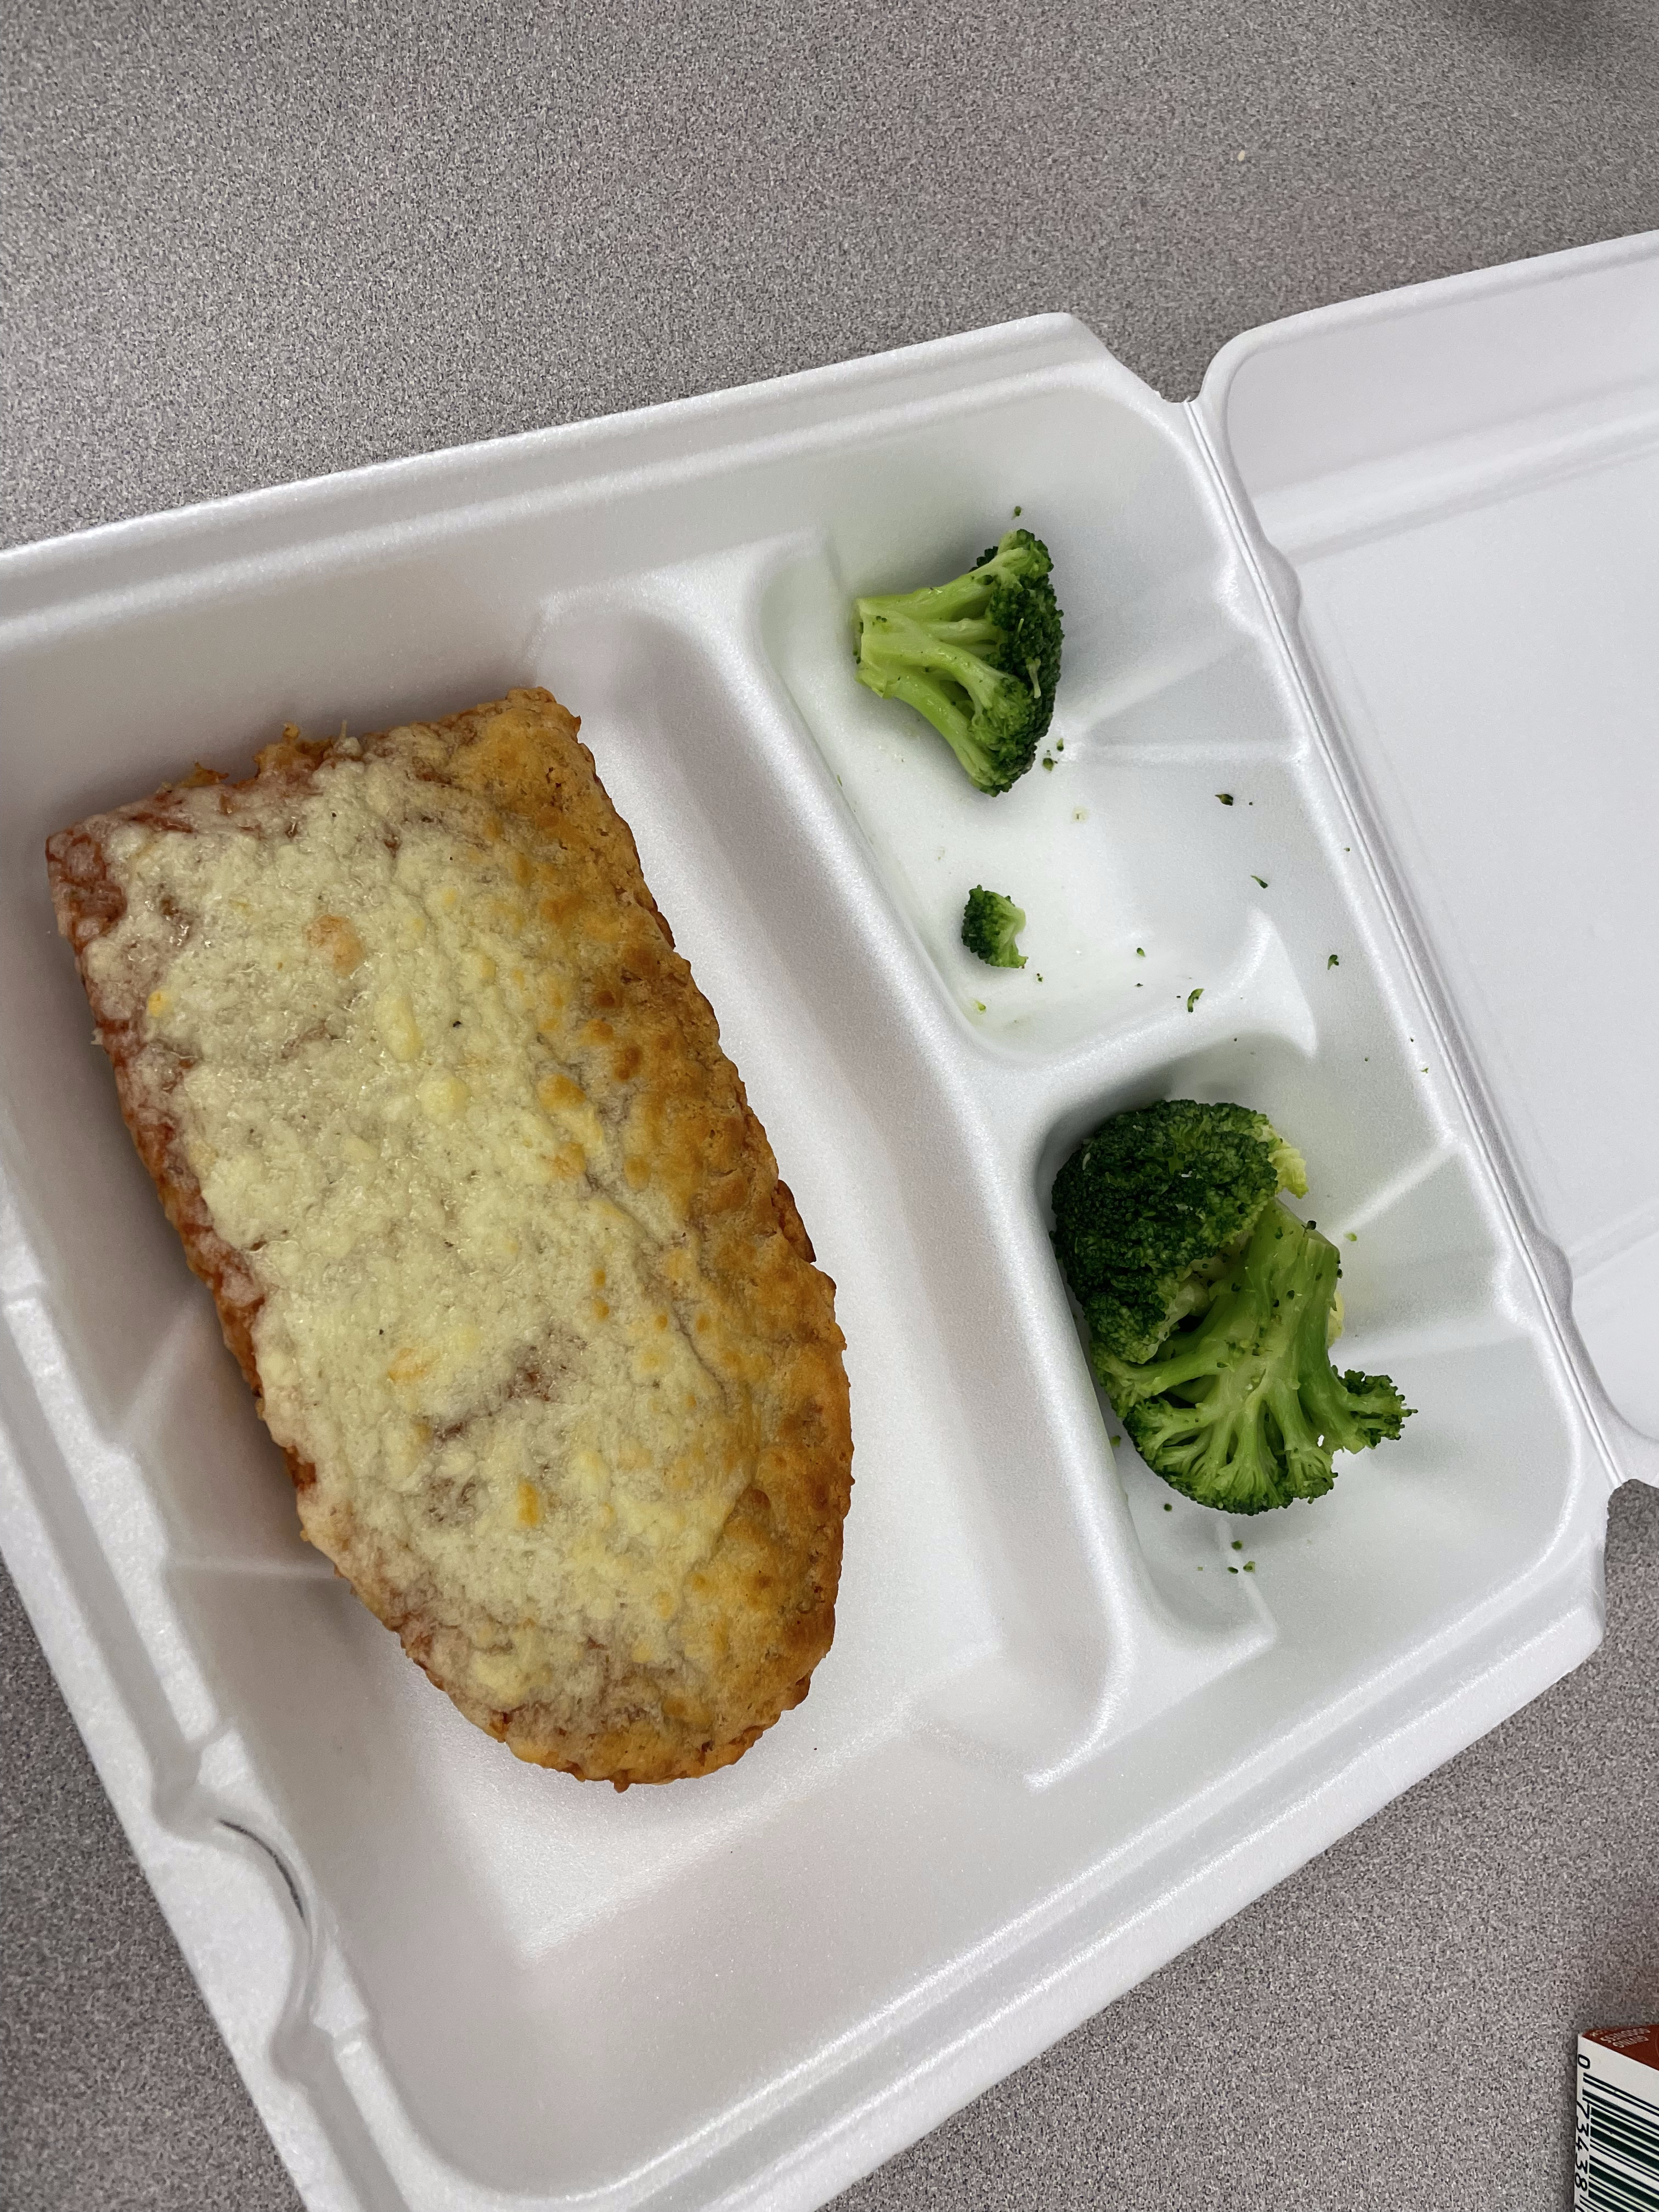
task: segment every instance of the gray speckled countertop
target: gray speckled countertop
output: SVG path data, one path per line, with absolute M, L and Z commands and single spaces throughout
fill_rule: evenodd
M 1164 392 L 1184 395 L 1234 331 L 1320 302 L 1659 224 L 1659 19 L 1648 0 L 1267 0 L 1254 5 L 1006 2 L 995 13 L 847 4 L 433 5 L 40 0 L 3 13 L 0 540 L 16 542 L 258 484 L 680 395 L 1052 307 L 1075 311 Z M 1224 1929 L 842 2199 L 846 2212 L 979 2207 L 1518 2212 L 1565 2203 L 1571 2038 L 1577 2026 L 1659 2013 L 1659 1498 L 1627 1489 L 1610 1516 L 1607 1644 L 1583 1668 Z M 9 2212 L 289 2212 L 296 2202 L 179 1959 L 6 1583 L 0 1608 L 3 2130 L 0 2196 Z

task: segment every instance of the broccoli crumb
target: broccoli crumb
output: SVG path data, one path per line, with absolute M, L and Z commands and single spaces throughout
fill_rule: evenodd
M 1074 809 L 1073 817 L 1075 822 L 1082 822 L 1087 819 L 1086 810 L 1079 806 Z
M 977 1011 L 983 1014 L 987 1010 L 986 1002 L 975 1000 L 972 1003 Z
M 1235 1551 L 1242 1551 L 1243 1547 L 1242 1540 L 1232 1540 L 1231 1548 Z
M 1006 896 L 976 884 L 970 891 L 964 908 L 960 933 L 963 945 L 987 964 L 1007 968 L 1024 968 L 1026 957 L 1018 948 L 1017 934 L 1025 925 L 1026 915 Z
M 1254 874 L 1251 878 L 1261 888 L 1265 890 L 1269 887 L 1267 880 Z
M 1216 793 L 1217 799 L 1224 805 L 1231 806 L 1235 804 L 1234 795 L 1230 793 Z
M 1050 754 L 1045 754 L 1042 757 L 1041 763 L 1042 769 L 1048 771 L 1052 771 L 1055 765 L 1054 757 Z
M 1189 1014 L 1194 1010 L 1196 1003 L 1203 994 L 1203 987 L 1197 987 L 1188 995 L 1186 1001 L 1186 1009 Z
M 1173 1512 L 1172 1502 L 1165 1501 L 1164 1504 L 1164 1510 L 1167 1512 Z
M 1357 1243 L 1357 1232 L 1346 1232 L 1346 1241 L 1352 1243 Z
M 1146 957 L 1144 947 L 1137 946 L 1135 949 L 1135 955 L 1139 957 Z
M 1256 1563 L 1253 1560 L 1248 1560 L 1243 1563 L 1243 1572 L 1251 1572 L 1255 1571 Z
M 1333 951 L 1328 957 L 1328 969 L 1335 969 L 1340 965 L 1339 955 Z
M 1115 1448 L 1121 1445 L 1122 1440 L 1121 1436 L 1114 1435 L 1108 1439 L 1112 1447 Z
M 1018 520 L 1023 513 L 1023 506 L 1016 505 L 1012 509 L 1012 519 Z
M 1057 753 L 1061 752 L 1065 750 L 1063 738 L 1056 738 L 1054 742 L 1054 749 Z
M 1228 1570 L 1230 1574 L 1237 1574 L 1239 1571 L 1237 1566 L 1229 1565 Z

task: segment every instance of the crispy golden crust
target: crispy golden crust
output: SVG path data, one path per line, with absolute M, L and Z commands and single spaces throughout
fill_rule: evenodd
M 606 798 L 574 720 L 545 691 L 524 691 L 453 718 L 349 743 L 306 744 L 288 732 L 245 784 L 198 776 L 53 837 L 47 855 L 59 927 L 74 946 L 130 1129 L 295 1476 L 304 1529 L 460 1710 L 524 1759 L 623 1786 L 706 1773 L 731 1762 L 801 1698 L 831 1638 L 852 1455 L 847 1393 L 832 1294 L 708 1008 L 646 887 L 631 836 Z M 563 1399 L 599 1401 L 598 1413 L 633 1435 L 586 1284 L 560 1291 L 545 1315 L 544 1352 L 415 1431 L 438 1439 L 396 1495 L 372 1474 L 374 1439 L 343 1437 L 325 1379 L 275 1383 L 294 1366 L 284 1300 L 261 1237 L 245 1249 L 224 1233 L 197 1170 L 206 1153 L 194 1086 L 207 1051 L 161 1019 L 179 953 L 204 933 L 167 860 L 188 840 L 313 836 L 319 796 L 374 775 L 384 811 L 389 772 L 425 836 L 441 834 L 469 898 L 514 934 L 514 987 L 534 1018 L 528 1110 L 587 1133 L 549 1152 L 566 1221 L 588 1206 L 628 1224 L 641 1308 L 712 1382 L 687 1437 L 646 1424 L 625 1447 L 627 1540 L 611 1507 L 582 1504 L 552 1443 L 519 1486 L 534 1523 L 504 1540 L 471 1493 L 424 1471 L 445 1436 L 479 1446 L 532 1395 L 545 1437 Z M 335 1028 L 355 1018 L 353 992 L 375 969 L 372 933 L 343 882 L 329 910 L 305 921 L 307 955 L 333 974 Z M 619 1627 L 597 1634 L 582 1609 L 589 1558 L 599 1557 Z M 676 1534 L 671 1572 L 656 1530 L 689 1520 L 708 1541 Z M 645 1636 L 624 1625 L 648 1586 L 657 1616 Z M 283 1047 L 326 1052 L 325 1021 Z M 511 1551 L 511 1576 L 497 1577 L 492 1543 Z M 526 1589 L 556 1593 L 538 1619 Z

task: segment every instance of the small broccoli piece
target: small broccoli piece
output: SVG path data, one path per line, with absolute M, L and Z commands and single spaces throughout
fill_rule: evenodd
M 1261 1116 L 1239 1107 L 1180 1101 L 1115 1117 L 1081 1146 L 1055 1180 L 1056 1250 L 1091 1326 L 1091 1364 L 1147 1465 L 1196 1502 L 1234 1512 L 1257 1512 L 1324 1493 L 1335 1480 L 1331 1455 L 1397 1437 L 1410 1411 L 1389 1378 L 1333 1370 L 1327 1346 L 1341 1325 L 1336 1247 L 1276 1201 L 1279 1189 L 1306 1190 L 1302 1160 Z
M 919 711 L 948 742 L 974 784 L 989 795 L 1005 792 L 1031 767 L 1051 720 L 1060 664 L 1062 620 L 1050 580 L 1052 563 L 1047 548 L 1029 531 L 1015 528 L 987 550 L 971 569 L 949 583 L 900 594 L 858 599 L 858 680 L 883 697 L 898 698 Z
M 971 890 L 965 905 L 961 928 L 962 943 L 988 965 L 1008 968 L 1023 968 L 1027 957 L 1018 951 L 1015 938 L 1026 924 L 1025 913 L 1006 896 L 977 885 Z

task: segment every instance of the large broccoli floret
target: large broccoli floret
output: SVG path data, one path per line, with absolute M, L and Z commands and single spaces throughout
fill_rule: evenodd
M 1197 1502 L 1233 1512 L 1253 1513 L 1322 1494 L 1332 1486 L 1334 1450 L 1359 1450 L 1399 1435 L 1410 1410 L 1388 1377 L 1334 1372 L 1327 1349 L 1340 1313 L 1338 1254 L 1330 1242 L 1275 1201 L 1279 1188 L 1305 1189 L 1301 1160 L 1261 1116 L 1236 1106 L 1177 1101 L 1110 1121 L 1073 1154 L 1055 1181 L 1056 1245 L 1068 1279 L 1091 1323 L 1092 1364 L 1147 1465 Z
M 961 939 L 965 947 L 989 965 L 1019 969 L 1026 964 L 1026 957 L 1018 948 L 1017 933 L 1025 927 L 1026 914 L 1005 896 L 975 885 L 966 901 L 961 930 Z
M 991 795 L 1005 792 L 1030 768 L 1051 719 L 1060 663 L 1063 623 L 1050 580 L 1052 563 L 1046 546 L 1029 531 L 1011 530 L 966 573 L 949 583 L 903 594 L 859 599 L 855 607 L 859 627 L 857 679 L 882 696 L 898 698 L 918 710 L 945 738 L 977 788 Z
M 1172 1333 L 1160 1351 L 1143 1364 L 1130 1363 L 1097 1346 L 1092 1363 L 1142 1456 L 1166 1480 L 1200 1504 L 1237 1513 L 1254 1513 L 1321 1495 L 1333 1486 L 1334 1450 L 1358 1451 L 1399 1435 L 1410 1410 L 1389 1379 L 1351 1370 L 1339 1376 L 1328 1357 L 1328 1331 L 1340 1267 L 1335 1247 L 1274 1201 L 1261 1214 L 1248 1245 L 1217 1281 L 1200 1319 Z
M 1228 1259 L 1243 1248 L 1261 1212 L 1282 1188 L 1300 1196 L 1307 1188 L 1302 1161 L 1263 1115 L 1238 1106 L 1175 1100 L 1115 1115 L 1085 1140 L 1060 1170 L 1054 1187 L 1056 1248 L 1068 1282 L 1085 1312 L 1093 1340 L 1127 1361 L 1148 1359 L 1176 1324 L 1205 1306 Z

